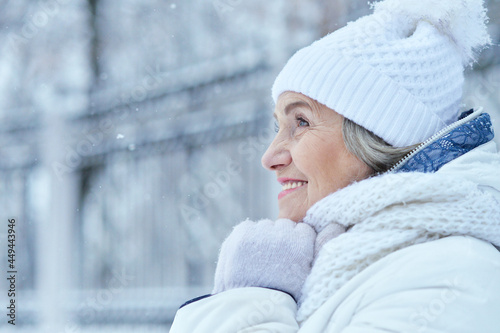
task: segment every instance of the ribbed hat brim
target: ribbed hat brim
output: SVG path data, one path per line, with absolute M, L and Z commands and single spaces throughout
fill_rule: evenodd
M 298 51 L 290 59 L 276 79 L 272 89 L 272 95 L 276 104 L 280 94 L 286 91 L 298 92 L 314 99 L 354 122 L 375 133 L 384 133 L 383 139 L 395 147 L 407 146 L 424 141 L 446 125 L 442 120 L 420 101 L 386 75 L 369 66 L 342 54 L 328 50 L 318 51 L 317 47 L 311 45 Z

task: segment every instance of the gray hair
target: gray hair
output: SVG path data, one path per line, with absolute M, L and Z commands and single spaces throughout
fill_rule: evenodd
M 418 146 L 419 144 L 400 148 L 392 146 L 372 132 L 344 117 L 342 128 L 343 139 L 348 150 L 359 159 L 366 164 L 376 173 L 382 173 L 387 171 L 394 165 L 402 159 Z

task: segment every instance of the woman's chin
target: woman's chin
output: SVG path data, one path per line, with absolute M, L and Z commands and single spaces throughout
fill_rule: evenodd
M 278 218 L 285 218 L 291 220 L 295 222 L 302 222 L 302 221 L 305 216 L 305 211 L 303 212 L 295 211 L 288 209 L 284 208 L 280 208 L 278 216 Z

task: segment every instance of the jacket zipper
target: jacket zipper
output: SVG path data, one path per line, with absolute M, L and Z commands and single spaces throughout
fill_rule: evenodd
M 404 157 L 386 172 L 394 172 L 401 168 L 408 160 L 438 139 L 443 136 L 462 125 L 480 116 L 483 112 L 483 108 L 479 107 L 478 109 L 466 117 L 455 122 L 442 129 L 428 139 L 423 142 L 413 150 Z

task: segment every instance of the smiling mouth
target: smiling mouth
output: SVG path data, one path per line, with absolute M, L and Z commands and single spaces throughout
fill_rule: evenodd
M 279 194 L 278 196 L 278 200 L 285 196 L 286 195 L 302 187 L 308 183 L 309 182 L 305 181 L 289 180 L 291 181 L 282 182 L 282 190 Z
M 294 188 L 300 187 L 308 183 L 305 181 L 289 181 L 291 182 L 287 182 L 283 184 L 282 185 L 282 189 L 283 191 L 291 189 L 296 189 Z

